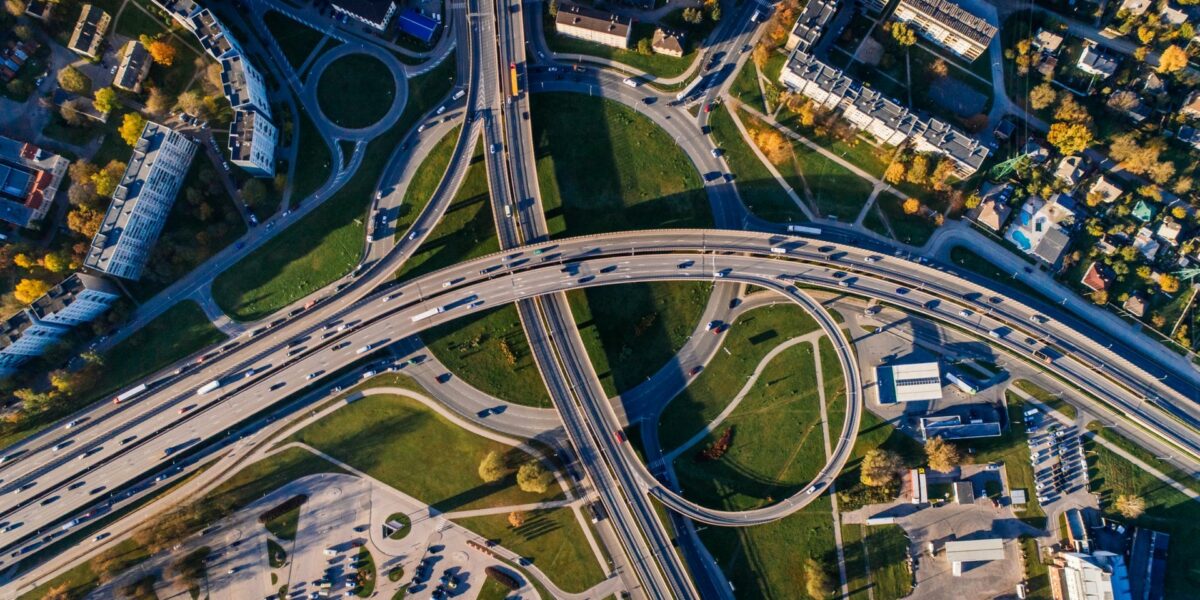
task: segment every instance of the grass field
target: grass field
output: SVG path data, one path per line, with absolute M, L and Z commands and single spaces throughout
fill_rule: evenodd
M 397 278 L 403 280 L 415 278 L 446 267 L 500 250 L 492 214 L 482 143 L 476 142 L 475 152 L 461 186 L 447 208 L 446 213 L 425 239 L 419 249 L 408 259 L 397 273 Z M 457 129 L 435 147 L 414 177 L 421 177 L 421 187 L 409 186 L 403 206 L 409 206 L 409 196 L 413 201 L 412 208 L 404 213 L 415 218 L 428 202 L 444 174 L 457 137 Z M 406 229 L 397 227 L 397 235 L 404 236 Z
M 573 316 L 593 365 L 607 395 L 613 396 L 633 388 L 667 364 L 683 345 L 696 326 L 713 287 L 708 282 L 654 282 L 589 288 L 567 292 Z
M 491 578 L 485 578 L 479 593 L 477 600 L 505 600 L 511 594 L 511 590 L 505 586 L 499 583 L 495 580 Z
M 1077 408 L 1068 403 L 1061 397 L 1057 396 L 1035 384 L 1027 380 L 1015 380 L 1013 384 L 1022 391 L 1055 410 L 1073 420 L 1077 417 Z
M 837 583 L 836 553 L 830 502 L 827 497 L 822 497 L 803 509 L 781 520 L 763 525 L 741 528 L 703 527 L 699 535 L 717 563 L 733 585 L 735 599 L 765 599 L 778 600 L 809 597 L 804 594 L 804 562 L 809 558 L 816 560 L 825 570 L 829 581 Z
M 889 222 L 899 241 L 910 245 L 919 247 L 925 245 L 937 227 L 927 218 L 917 215 L 908 215 L 903 212 L 901 199 L 889 194 L 881 194 L 877 199 L 876 204 L 887 217 Z
M 406 236 L 410 227 L 431 200 L 448 167 L 459 138 L 461 126 L 456 126 L 434 145 L 413 174 L 405 191 L 394 226 L 396 239 L 400 239 Z M 408 264 L 414 262 L 411 257 L 400 273 L 404 273 Z
M 456 523 L 490 540 L 497 540 L 500 545 L 528 559 L 552 580 L 559 587 L 568 592 L 582 592 L 604 580 L 606 575 L 598 563 L 572 510 L 568 508 L 528 511 L 525 524 L 515 529 L 508 523 L 507 514 L 501 514 L 455 519 Z
M 1023 417 L 1025 405 L 1021 399 L 1010 392 L 1006 392 L 1010 428 L 999 437 L 971 440 L 958 444 L 963 449 L 969 447 L 974 450 L 973 458 L 975 463 L 1004 462 L 1008 483 L 1011 489 L 1025 489 L 1027 494 L 1027 503 L 1024 511 L 1018 511 L 1020 518 L 1038 527 L 1044 527 L 1046 517 L 1036 498 L 1037 494 L 1034 485 L 1034 472 L 1029 460 L 1029 450 L 1026 443 L 1027 437 Z
M 318 190 L 328 179 L 331 173 L 333 156 L 307 111 L 298 103 L 299 120 L 298 133 L 298 150 L 292 183 L 293 189 L 290 203 L 294 208 Z
M 374 124 L 384 117 L 391 108 L 396 94 L 396 82 L 389 68 L 381 60 L 366 54 L 349 54 L 333 60 L 321 73 L 317 89 L 318 104 L 322 113 L 331 121 L 340 126 L 353 129 L 363 128 Z
M 596 43 L 571 38 L 554 33 L 553 20 L 549 20 L 545 35 L 547 46 L 556 53 L 582 54 L 612 60 L 629 66 L 659 78 L 673 77 L 682 74 L 696 57 L 696 51 L 694 47 L 680 58 L 654 53 L 647 55 L 640 54 L 636 50 L 615 48 Z M 652 35 L 655 28 L 653 24 L 636 23 L 631 34 L 630 48 L 637 48 L 637 40 Z
M 160 368 L 209 346 L 224 341 L 227 337 L 214 327 L 194 301 L 186 300 L 176 304 L 125 339 L 104 354 L 105 361 L 100 380 L 95 387 L 94 398 L 110 393 Z
M 460 377 L 467 383 L 497 398 L 525 406 L 548 407 L 552 405 L 545 386 L 538 371 L 519 319 L 515 305 L 508 305 L 462 317 L 424 332 L 421 336 L 435 356 L 454 374 Z
M 759 111 L 766 112 L 764 101 L 757 77 L 758 69 L 753 61 L 747 61 L 736 76 L 730 88 L 730 94 Z
M 706 506 L 727 510 L 745 510 L 768 505 L 797 493 L 817 474 L 826 462 L 821 425 L 813 346 L 806 342 L 789 347 L 771 360 L 744 399 L 716 429 L 675 459 L 675 469 L 685 496 Z M 732 445 L 719 460 L 700 460 L 698 453 L 716 443 L 728 428 L 732 428 Z
M 870 568 L 870 578 L 874 600 L 896 600 L 908 596 L 912 591 L 912 575 L 907 563 L 908 551 L 908 539 L 903 529 L 896 525 L 884 525 L 880 526 L 867 526 L 863 544 L 866 554 L 866 561 Z
M 456 60 L 450 55 L 438 67 L 410 81 L 410 96 L 404 112 L 396 124 L 369 144 L 362 164 L 346 184 L 312 212 L 218 276 L 213 283 L 213 295 L 225 313 L 238 320 L 247 321 L 262 318 L 336 280 L 352 270 L 361 255 L 365 241 L 365 213 L 377 183 L 395 148 L 422 115 L 449 91 Z
M 870 581 L 867 569 L 865 549 L 863 545 L 863 538 L 865 534 L 865 525 L 859 524 L 841 524 L 840 526 L 845 567 L 847 578 L 848 600 L 870 600 Z
M 538 179 L 550 235 L 557 237 L 661 227 L 710 227 L 713 221 L 700 177 L 691 163 L 667 134 L 634 110 L 613 101 L 575 94 L 537 94 L 532 97 L 532 123 Z
M 867 488 L 860 483 L 860 466 L 863 457 L 869 449 L 880 448 L 895 452 L 903 458 L 906 466 L 915 466 L 924 462 L 924 451 L 922 445 L 870 411 L 862 410 L 858 435 L 850 457 L 835 482 L 838 490 L 839 509 L 843 512 L 851 511 L 870 503 L 891 501 L 899 489 L 875 489 Z
M 825 391 L 825 397 L 831 440 L 839 437 L 845 422 L 846 410 L 846 393 L 845 378 L 835 350 L 828 336 L 822 336 L 819 340 L 818 345 L 820 362 L 822 368 Z
M 1026 585 L 1027 600 L 1052 600 L 1048 567 L 1041 559 L 1036 539 L 1028 535 L 1020 537 L 1020 541 L 1024 565 L 1024 573 Z
M 269 11 L 262 17 L 271 35 L 278 43 L 285 57 L 294 70 L 299 70 L 304 61 L 320 42 L 324 34 L 311 28 L 276 11 Z
M 555 486 L 542 495 L 523 492 L 515 486 L 515 470 L 518 465 L 530 459 L 524 452 L 466 431 L 415 400 L 400 396 L 376 395 L 357 400 L 289 438 L 303 442 L 367 473 L 386 484 L 422 500 L 440 511 L 461 510 L 537 502 L 562 496 Z M 484 484 L 478 477 L 477 469 L 480 462 L 489 451 L 496 451 L 505 457 L 513 472 L 496 484 Z
M 806 221 L 808 219 L 755 153 L 742 136 L 725 105 L 721 104 L 715 107 L 709 118 L 713 139 L 724 152 L 724 158 L 735 178 L 735 184 L 742 200 L 750 212 L 765 219 L 778 222 Z M 754 67 L 748 61 L 747 66 Z
M 785 302 L 774 306 L 760 307 L 743 314 L 723 335 L 722 348 L 682 393 L 671 401 L 664 411 L 659 426 L 662 447 L 667 450 L 674 449 L 701 430 L 726 407 L 767 353 L 779 344 L 793 337 L 815 330 L 818 326 L 805 310 L 791 303 Z
M 1087 430 L 1092 432 L 1099 437 L 1113 444 L 1161 472 L 1168 477 L 1200 494 L 1200 481 L 1196 477 L 1170 463 L 1160 460 L 1155 453 L 1146 449 L 1113 430 L 1102 426 L 1099 422 L 1093 421 L 1087 424 Z
M 267 521 L 263 524 L 265 528 L 275 536 L 281 539 L 288 540 L 295 540 L 301 506 L 297 506 Z
M 1200 537 L 1200 504 L 1090 439 L 1084 439 L 1084 448 L 1088 454 L 1090 490 L 1100 495 L 1101 508 L 1107 518 L 1123 522 L 1131 522 L 1116 513 L 1113 504 L 1119 494 L 1139 495 L 1146 503 L 1145 513 L 1131 523 L 1137 526 L 1168 533 L 1172 540 L 1167 559 L 1165 598 L 1185 598 L 1194 596 L 1195 590 L 1200 589 L 1200 552 L 1187 541 Z
M 51 590 L 65 591 L 65 598 L 82 598 L 100 585 L 100 575 L 95 568 L 100 562 L 102 557 L 113 556 L 119 557 L 115 570 L 119 571 L 141 562 L 149 557 L 145 550 L 131 539 L 126 539 L 99 556 L 85 561 L 50 580 L 19 596 L 19 600 L 32 600 L 46 598 Z

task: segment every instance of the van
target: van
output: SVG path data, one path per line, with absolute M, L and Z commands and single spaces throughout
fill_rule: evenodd
M 436 115 L 440 115 L 444 113 L 446 111 L 447 107 L 448 106 L 443 105 L 439 107 L 435 113 Z
M 324 549 L 323 553 L 327 556 L 334 556 L 337 554 L 337 550 L 331 547 Z
M 782 255 L 787 253 L 787 249 L 780 247 L 772 247 L 770 250 L 772 254 Z
M 998 339 L 1003 339 L 1003 334 L 1000 329 L 993 329 L 988 332 L 988 336 Z
M 465 95 L 465 90 L 459 90 L 452 96 L 452 100 L 457 100 L 461 98 Z
M 508 204 L 504 204 L 504 213 L 506 218 L 511 218 L 512 214 L 511 208 Z
M 640 83 L 637 79 L 633 78 L 627 78 L 623 80 L 624 84 L 631 87 L 636 88 L 638 87 Z

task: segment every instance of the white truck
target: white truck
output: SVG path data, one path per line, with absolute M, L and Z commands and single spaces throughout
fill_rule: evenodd
M 425 319 L 440 313 L 444 312 L 445 308 L 443 307 L 436 307 L 422 312 L 415 315 L 411 318 L 411 322 L 417 322 Z
M 818 228 L 796 225 L 787 225 L 787 233 L 801 233 L 813 235 L 820 235 L 822 230 Z
M 217 389 L 217 388 L 221 387 L 222 384 L 220 380 L 214 380 L 205 384 L 198 389 L 197 392 L 198 395 L 202 395 Z

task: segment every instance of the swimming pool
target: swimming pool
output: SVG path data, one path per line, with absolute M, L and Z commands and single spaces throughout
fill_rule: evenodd
M 1032 245 L 1030 241 L 1023 231 L 1019 230 L 1014 230 L 1010 232 L 1009 237 L 1024 251 L 1028 252 Z

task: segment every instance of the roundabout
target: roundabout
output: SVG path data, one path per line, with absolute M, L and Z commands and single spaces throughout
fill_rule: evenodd
M 393 55 L 382 51 L 367 52 L 362 48 L 342 45 L 318 57 L 306 80 L 304 93 L 327 121 L 335 137 L 348 140 L 367 140 L 385 131 L 399 118 L 407 103 L 408 87 L 403 66 Z

